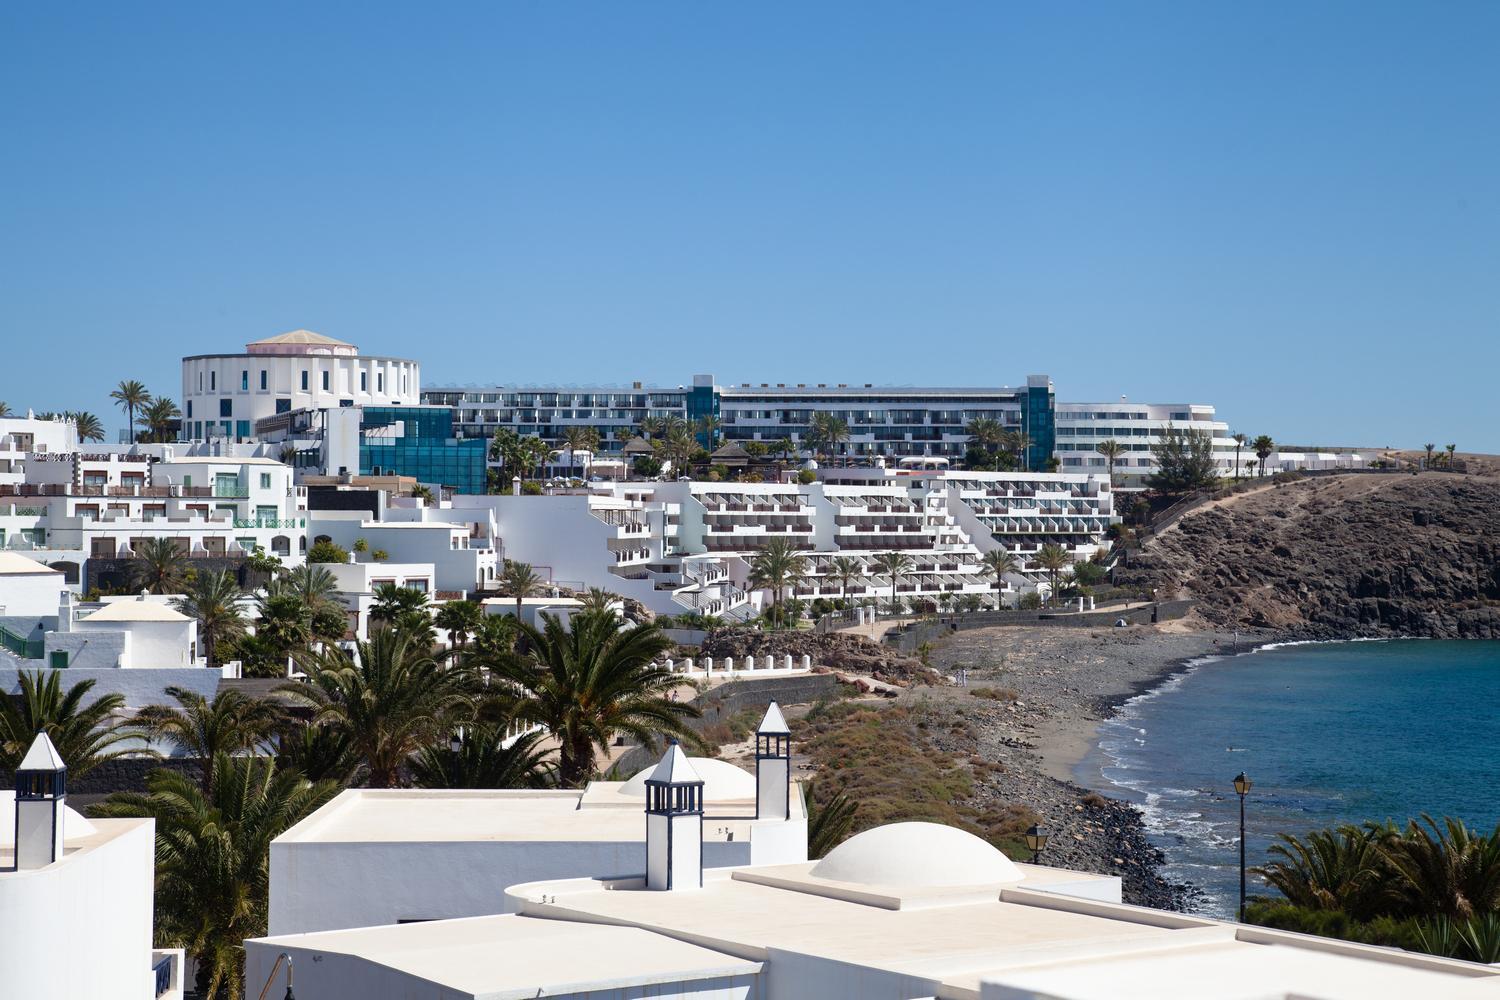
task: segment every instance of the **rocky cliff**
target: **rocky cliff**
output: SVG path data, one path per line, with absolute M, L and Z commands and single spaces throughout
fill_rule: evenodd
M 1117 572 L 1117 582 L 1147 585 L 1198 599 L 1197 615 L 1215 627 L 1266 628 L 1313 638 L 1402 635 L 1441 638 L 1500 638 L 1500 479 L 1440 474 L 1347 476 L 1285 483 L 1223 501 L 1191 514 L 1151 540 Z

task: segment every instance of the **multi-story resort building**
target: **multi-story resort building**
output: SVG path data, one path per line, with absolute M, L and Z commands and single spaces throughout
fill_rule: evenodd
M 182 358 L 182 437 L 186 440 L 224 439 L 251 440 L 258 419 L 299 409 L 339 408 L 358 405 L 379 406 L 415 405 L 420 399 L 420 368 L 416 361 L 390 357 L 361 356 L 355 346 L 303 329 L 249 343 L 244 353 L 199 355 Z
M 1133 404 L 1122 399 L 1113 403 L 1058 403 L 1056 410 L 1056 456 L 1062 471 L 1106 472 L 1110 464 L 1097 448 L 1105 440 L 1114 440 L 1123 448 L 1113 467 L 1116 488 L 1133 490 L 1145 487 L 1147 478 L 1158 470 L 1153 449 L 1170 429 L 1205 432 L 1211 437 L 1215 464 L 1222 477 L 1236 476 L 1236 446 L 1228 424 L 1216 419 L 1214 407 L 1202 404 Z
M 422 392 L 425 402 L 457 408 L 459 428 L 469 436 L 488 436 L 501 427 L 559 444 L 568 427 L 587 426 L 600 432 L 602 451 L 617 453 L 640 432 L 641 419 L 679 417 L 695 424 L 703 417 L 716 417 L 722 438 L 732 441 L 790 442 L 804 452 L 814 415 L 826 411 L 846 421 L 850 436 L 841 451 L 856 458 L 918 456 L 962 458 L 968 444 L 967 424 L 977 418 L 990 418 L 1027 437 L 1026 466 L 1043 470 L 1052 454 L 1054 393 L 1047 376 L 1030 376 L 1025 387 L 939 388 L 836 384 L 716 384 L 712 375 L 695 375 L 690 386 L 662 387 L 635 383 L 630 387 L 430 387 Z

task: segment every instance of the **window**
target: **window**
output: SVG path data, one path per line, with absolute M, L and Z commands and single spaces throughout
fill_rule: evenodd
M 236 436 L 240 438 L 248 438 L 250 435 L 250 422 L 247 420 L 236 421 Z
M 275 400 L 275 413 L 285 413 L 290 411 L 291 407 L 291 402 L 290 398 L 279 398 Z
M 248 370 L 242 370 L 241 387 L 241 391 L 248 391 L 249 385 L 248 374 Z
M 191 488 L 192 484 L 192 479 L 191 475 L 186 475 L 186 473 L 183 477 L 183 486 Z
M 216 390 L 216 372 L 212 370 L 209 374 L 210 383 L 209 385 L 210 391 Z
M 68 668 L 68 652 L 63 650 L 55 650 L 50 652 L 49 661 L 49 667 L 56 669 Z
M 321 386 L 323 391 L 326 392 L 330 390 L 330 372 L 325 370 L 321 374 Z
M 308 371 L 304 369 L 300 374 L 300 383 L 301 391 L 305 392 L 308 391 L 309 383 L 309 375 Z
M 380 373 L 377 373 L 377 393 L 384 393 L 384 372 Z
M 364 371 L 360 371 L 360 392 L 364 393 L 368 391 L 367 381 L 368 383 L 368 373 Z
M 261 391 L 266 391 L 268 387 L 268 375 L 267 370 L 261 370 L 259 378 L 259 387 Z
M 193 402 L 189 399 L 186 403 L 186 411 L 185 416 L 190 419 L 193 415 Z
M 233 409 L 232 404 L 232 399 L 224 398 L 219 400 L 219 414 L 220 418 L 232 416 Z
M 260 489 L 271 489 L 271 474 L 267 473 L 260 473 Z
M 199 370 L 197 380 L 197 387 L 200 392 L 203 390 L 203 372 Z

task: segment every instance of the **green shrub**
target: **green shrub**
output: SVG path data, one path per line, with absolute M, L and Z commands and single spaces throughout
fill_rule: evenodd
M 815 471 L 804 469 L 798 472 L 797 477 L 797 482 L 802 485 L 809 485 L 815 482 L 817 478 Z
M 307 561 L 311 563 L 347 563 L 349 559 L 349 552 L 329 540 L 322 539 L 315 542 L 308 550 Z
M 544 492 L 540 483 L 535 481 L 527 481 L 522 483 L 521 491 L 523 495 L 540 495 Z

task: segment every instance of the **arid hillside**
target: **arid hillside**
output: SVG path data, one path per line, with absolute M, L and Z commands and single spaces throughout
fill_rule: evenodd
M 1355 475 L 1293 482 L 1238 496 L 1190 514 L 1147 544 L 1116 577 L 1122 582 L 1146 584 L 1198 599 L 1197 615 L 1215 627 L 1268 628 L 1317 638 L 1402 635 L 1444 638 L 1500 638 L 1500 478 L 1435 473 L 1419 475 Z

